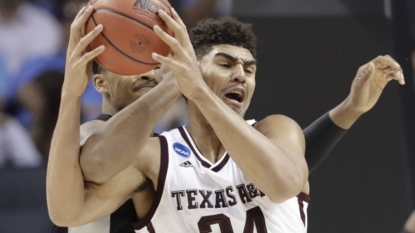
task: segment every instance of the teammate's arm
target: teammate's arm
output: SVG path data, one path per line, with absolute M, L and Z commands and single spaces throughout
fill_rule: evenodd
M 306 141 L 306 158 L 310 173 L 323 161 L 334 146 L 361 115 L 369 111 L 375 105 L 387 83 L 392 79 L 397 80 L 400 84 L 404 84 L 404 81 L 400 66 L 389 56 L 378 56 L 370 62 L 364 65 L 359 68 L 351 86 L 351 90 L 347 98 L 337 106 L 311 124 L 311 125 L 304 129 Z M 370 72 L 371 64 L 381 68 L 385 71 L 384 73 L 376 72 Z M 385 76 L 385 73 L 391 72 Z
M 165 66 L 160 69 L 166 69 L 166 73 L 163 74 L 163 80 L 154 88 L 134 102 L 117 113 L 95 132 L 88 139 L 82 148 L 80 156 L 80 162 L 83 174 L 85 180 L 98 183 L 103 183 L 132 164 L 152 133 L 157 122 L 172 105 L 181 93 L 171 72 Z
M 85 182 L 79 162 L 81 133 L 80 130 L 80 99 L 84 91 L 92 73 L 90 67 L 92 59 L 102 52 L 104 48 L 100 47 L 90 52 L 85 52 L 87 45 L 102 31 L 102 26 L 98 26 L 86 36 L 81 39 L 81 29 L 91 14 L 92 12 L 92 6 L 85 11 L 80 11 L 71 26 L 71 32 L 67 55 L 67 61 L 65 73 L 65 80 L 62 89 L 62 95 L 59 115 L 58 118 L 51 144 L 47 173 L 47 198 L 49 214 L 53 222 L 59 225 L 78 225 L 89 221 L 98 216 L 105 216 L 116 209 L 112 208 L 128 198 L 129 192 L 137 187 L 136 183 L 125 184 L 125 181 L 134 176 L 131 171 L 138 171 L 127 166 L 119 173 L 124 184 L 121 188 L 117 188 L 118 183 L 114 183 L 114 180 L 103 183 L 95 182 L 95 185 L 91 185 L 91 182 Z M 95 208 L 102 211 L 94 212 Z M 151 163 L 150 158 L 146 162 Z M 145 136 L 148 138 L 149 134 Z
M 68 47 L 67 60 L 64 83 L 62 88 L 61 103 L 57 122 L 52 139 L 47 170 L 47 199 L 49 214 L 52 220 L 58 222 L 62 219 L 75 217 L 83 207 L 84 199 L 84 184 L 81 169 L 79 165 L 80 123 L 80 103 L 81 97 L 89 81 L 90 73 L 86 72 L 89 62 L 103 51 L 103 47 L 99 47 L 90 52 L 83 54 L 87 45 L 101 32 L 103 26 L 98 26 L 86 36 L 81 39 L 81 29 L 84 24 L 92 12 L 92 7 L 88 7 L 85 11 L 81 10 L 73 21 L 71 28 L 71 33 Z

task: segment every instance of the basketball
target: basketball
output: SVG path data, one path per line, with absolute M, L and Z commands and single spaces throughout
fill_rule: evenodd
M 103 31 L 88 45 L 88 50 L 90 51 L 101 45 L 105 45 L 105 51 L 94 59 L 98 64 L 107 70 L 120 75 L 136 75 L 148 72 L 158 66 L 158 62 L 151 58 L 151 54 L 155 52 L 164 56 L 168 55 L 170 50 L 169 46 L 160 39 L 153 30 L 153 26 L 157 25 L 167 33 L 173 36 L 173 33 L 167 26 L 163 20 L 158 16 L 157 11 L 160 9 L 164 10 L 167 14 L 171 15 L 171 6 L 167 0 L 90 0 L 87 6 L 92 5 L 94 9 L 93 13 L 87 22 L 84 28 L 84 36 L 101 23 L 103 26 Z

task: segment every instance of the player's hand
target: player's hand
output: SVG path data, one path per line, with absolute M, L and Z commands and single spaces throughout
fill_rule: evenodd
M 95 29 L 83 37 L 82 36 L 82 29 L 93 11 L 93 6 L 88 6 L 80 11 L 75 18 L 71 26 L 69 42 L 67 53 L 64 84 L 62 91 L 65 94 L 80 97 L 84 92 L 92 74 L 92 63 L 93 59 L 103 52 L 105 48 L 102 45 L 91 51 L 87 52 L 86 48 L 90 43 L 103 29 L 102 25 L 98 25 Z
M 351 87 L 351 91 L 348 97 L 348 102 L 355 111 L 362 113 L 369 111 L 377 102 L 383 90 L 389 81 L 396 80 L 399 84 L 404 85 L 405 83 L 401 67 L 393 58 L 388 55 L 383 56 L 379 56 L 359 68 Z
M 153 53 L 153 59 L 154 59 L 164 65 L 168 66 L 174 70 L 174 74 L 181 91 L 188 99 L 192 99 L 193 97 L 198 95 L 201 87 L 207 87 L 207 86 L 202 77 L 198 62 L 185 25 L 175 10 L 172 7 L 172 17 L 163 11 L 159 10 L 160 17 L 165 21 L 169 28 L 173 31 L 175 36 L 173 37 L 164 32 L 161 28 L 156 25 L 153 29 L 156 33 L 164 42 L 170 46 L 172 53 L 172 55 L 168 57 Z
M 155 79 L 158 83 L 162 82 L 163 80 L 165 81 L 173 79 L 175 79 L 174 73 L 173 69 L 172 69 L 168 66 L 164 64 L 161 64 L 158 69 L 156 69 L 154 73 Z M 170 55 L 169 56 L 170 58 Z

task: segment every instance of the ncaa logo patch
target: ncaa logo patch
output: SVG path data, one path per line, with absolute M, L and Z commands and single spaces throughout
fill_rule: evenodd
M 174 151 L 179 155 L 186 158 L 189 157 L 190 157 L 191 153 L 190 149 L 186 146 L 180 143 L 174 143 L 173 146 Z

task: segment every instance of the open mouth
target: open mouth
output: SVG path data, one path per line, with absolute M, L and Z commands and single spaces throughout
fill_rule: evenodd
M 245 92 L 241 90 L 233 90 L 230 92 L 225 94 L 225 97 L 228 99 L 234 100 L 240 103 L 243 102 L 245 96 Z

